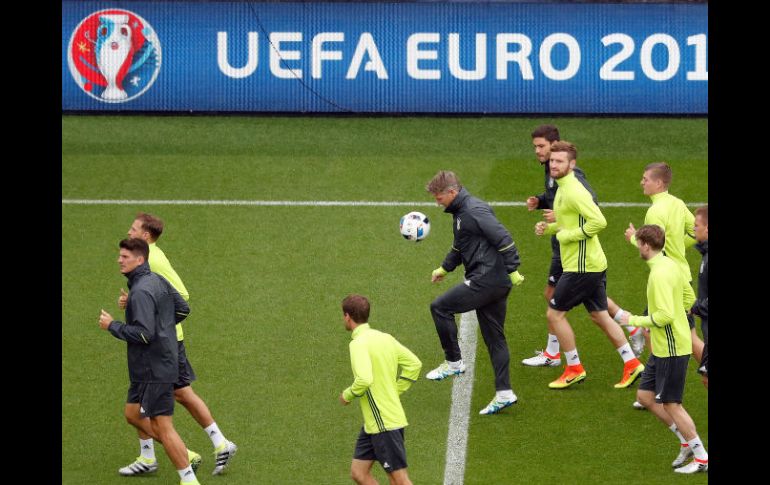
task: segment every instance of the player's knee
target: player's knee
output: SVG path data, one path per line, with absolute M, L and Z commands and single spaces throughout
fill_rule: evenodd
M 366 483 L 366 480 L 370 472 L 355 467 L 351 467 L 350 474 L 351 479 L 355 482 L 359 484 Z

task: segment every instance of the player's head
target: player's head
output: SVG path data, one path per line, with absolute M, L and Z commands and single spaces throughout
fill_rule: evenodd
M 149 254 L 149 245 L 145 240 L 138 238 L 127 238 L 120 241 L 119 246 L 120 252 L 118 261 L 121 273 L 128 274 L 140 265 L 147 261 Z
M 574 168 L 576 164 L 577 154 L 577 149 L 572 143 L 565 141 L 555 141 L 550 148 L 550 174 L 552 178 L 559 179 L 570 173 Z
M 450 171 L 441 170 L 430 180 L 426 186 L 426 190 L 432 194 L 440 206 L 447 207 L 451 203 L 459 192 L 463 187 L 459 179 L 454 172 Z
M 665 244 L 665 232 L 661 227 L 652 224 L 642 226 L 636 230 L 635 235 L 640 254 L 643 259 L 648 260 L 658 254 L 663 248 Z
M 536 157 L 541 164 L 545 164 L 549 161 L 550 155 L 551 144 L 556 141 L 560 141 L 560 136 L 558 128 L 553 125 L 546 124 L 538 126 L 531 134 L 531 135 Z
M 646 166 L 641 182 L 643 189 L 645 195 L 652 195 L 666 191 L 671 183 L 672 177 L 672 171 L 669 165 L 664 162 L 655 162 Z
M 697 208 L 695 212 L 695 216 L 694 229 L 695 237 L 698 242 L 703 242 L 708 240 L 708 205 Z
M 134 238 L 140 238 L 151 243 L 156 241 L 161 235 L 163 231 L 164 225 L 163 221 L 155 216 L 147 213 L 139 212 L 135 218 L 128 232 L 128 236 Z
M 356 325 L 366 323 L 368 322 L 370 310 L 370 304 L 367 298 L 361 295 L 355 294 L 350 294 L 342 302 L 343 319 L 344 319 L 347 330 L 352 330 Z

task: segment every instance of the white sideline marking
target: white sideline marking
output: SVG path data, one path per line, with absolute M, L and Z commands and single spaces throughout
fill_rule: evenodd
M 466 369 L 464 374 L 454 377 L 452 392 L 452 401 L 450 413 L 446 455 L 445 462 L 444 485 L 462 485 L 464 481 L 470 412 L 470 408 L 473 386 L 477 338 L 476 334 L 477 318 L 475 310 L 461 314 L 460 323 L 459 342 L 461 353 Z
M 62 205 L 193 205 L 210 206 L 214 205 L 231 206 L 329 206 L 334 207 L 357 206 L 398 206 L 411 207 L 415 206 L 428 207 L 437 207 L 436 202 L 414 201 L 297 201 L 286 200 L 282 201 L 276 200 L 180 200 L 158 199 L 135 200 L 127 199 L 62 199 Z M 600 202 L 599 207 L 648 207 L 650 203 L 632 202 Z M 526 206 L 525 202 L 505 201 L 491 201 L 488 205 L 501 207 L 512 206 Z M 707 204 L 703 202 L 688 202 L 687 206 L 700 206 Z

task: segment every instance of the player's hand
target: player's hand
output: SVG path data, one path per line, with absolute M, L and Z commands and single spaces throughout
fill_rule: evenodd
M 518 286 L 525 280 L 524 276 L 520 274 L 517 270 L 509 275 L 512 283 L 514 286 Z
M 101 309 L 101 312 L 99 320 L 99 324 L 101 328 L 106 330 L 109 326 L 109 324 L 113 321 L 113 317 L 108 313 Z
M 344 395 L 341 393 L 339 397 L 339 400 L 340 402 L 343 406 L 346 405 L 350 404 L 350 401 L 345 400 Z
M 538 198 L 534 196 L 531 196 L 527 198 L 526 203 L 527 208 L 529 211 L 533 211 L 537 209 L 539 202 Z
M 554 211 L 550 209 L 543 209 L 543 216 L 544 220 L 548 223 L 552 223 L 556 222 L 556 217 Z
M 626 240 L 630 242 L 631 237 L 635 235 L 636 230 L 633 224 L 629 222 L 629 226 L 625 231 L 625 236 Z
M 431 282 L 437 282 L 442 281 L 445 276 L 446 276 L 447 272 L 443 267 L 439 267 L 432 272 L 431 278 Z
M 125 310 L 127 306 L 127 302 L 128 294 L 122 287 L 120 290 L 120 295 L 118 299 L 118 305 L 121 310 Z
M 540 221 L 536 223 L 535 228 L 535 234 L 539 236 L 545 235 L 544 234 L 547 227 L 548 223 L 544 221 Z

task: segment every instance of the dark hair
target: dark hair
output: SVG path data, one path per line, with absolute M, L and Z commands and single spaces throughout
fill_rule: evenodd
M 642 226 L 636 230 L 635 234 L 636 240 L 649 245 L 653 250 L 660 251 L 665 245 L 665 232 L 661 227 L 652 224 Z
M 152 238 L 153 241 L 157 240 L 161 235 L 163 231 L 164 227 L 163 221 L 159 218 L 150 214 L 141 212 L 134 218 L 140 221 L 142 229 L 148 232 Z
M 657 162 L 649 164 L 645 167 L 645 172 L 649 171 L 652 178 L 658 180 L 662 180 L 666 188 L 670 185 L 672 178 L 672 171 L 670 167 L 667 163 L 663 162 Z
M 549 124 L 545 124 L 537 127 L 531 134 L 531 138 L 545 138 L 549 142 L 560 141 L 560 136 L 559 131 L 557 127 Z
M 706 205 L 696 209 L 695 214 L 696 217 L 699 216 L 703 219 L 707 226 L 708 224 L 708 205 Z
M 143 256 L 145 263 L 148 259 L 149 255 L 149 246 L 147 242 L 142 239 L 138 238 L 127 238 L 120 241 L 119 246 L 121 249 L 125 249 L 129 251 L 136 256 Z
M 361 295 L 351 294 L 346 297 L 342 302 L 342 308 L 343 312 L 349 315 L 354 322 L 360 324 L 368 322 L 370 310 L 370 304 L 367 298 Z
M 557 141 L 553 142 L 550 149 L 551 153 L 558 152 L 566 152 L 568 155 L 568 161 L 575 160 L 577 159 L 577 150 L 575 146 L 571 143 L 567 141 Z
M 432 178 L 426 186 L 426 190 L 432 194 L 436 194 L 444 192 L 450 189 L 455 189 L 459 191 L 463 187 L 458 177 L 451 171 L 441 170 Z

